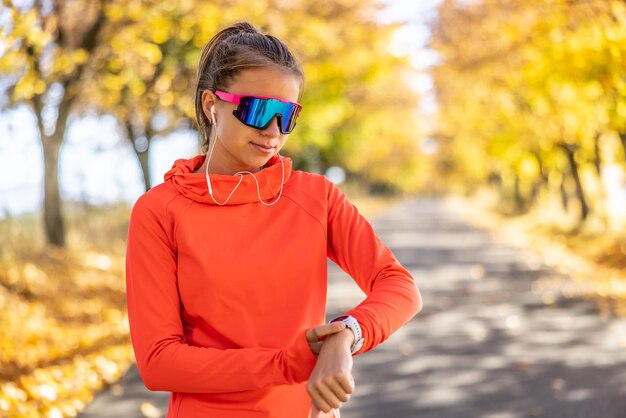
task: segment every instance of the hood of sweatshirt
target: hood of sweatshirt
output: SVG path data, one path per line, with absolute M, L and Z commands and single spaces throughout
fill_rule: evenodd
M 272 156 L 263 169 L 253 175 L 246 173 L 242 175 L 209 174 L 214 198 L 209 195 L 205 172 L 195 173 L 194 171 L 202 166 L 207 154 L 201 154 L 189 159 L 179 159 L 175 161 L 172 167 L 164 176 L 165 183 L 170 182 L 181 194 L 195 201 L 210 204 L 216 204 L 213 198 L 218 202 L 223 203 L 228 199 L 226 205 L 232 205 L 259 202 L 259 192 L 264 202 L 271 202 L 280 192 L 282 182 L 286 184 L 291 174 L 292 168 L 292 159 L 277 155 Z M 228 198 L 232 191 L 232 197 Z

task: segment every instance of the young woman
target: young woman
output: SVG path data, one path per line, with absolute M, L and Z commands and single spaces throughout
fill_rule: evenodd
M 295 418 L 339 416 L 339 405 L 348 401 L 355 388 L 352 376 L 353 356 L 371 350 L 419 312 L 422 303 L 413 278 L 375 234 L 370 225 L 337 187 L 323 176 L 292 169 L 292 160 L 278 154 L 294 127 L 302 107 L 298 103 L 303 93 L 304 77 L 294 57 L 281 41 L 242 21 L 221 31 L 206 45 L 199 65 L 196 94 L 196 114 L 207 152 L 190 159 L 177 159 L 162 183 L 138 198 L 130 218 L 126 263 L 126 289 L 131 338 L 140 374 L 148 390 L 171 392 L 167 418 Z M 328 257 L 346 270 L 368 297 L 353 309 L 325 324 Z

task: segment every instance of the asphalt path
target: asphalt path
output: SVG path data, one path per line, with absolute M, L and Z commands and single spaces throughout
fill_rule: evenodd
M 385 342 L 369 352 L 355 357 L 354 374 L 356 389 L 352 399 L 341 408 L 342 418 L 418 417 L 423 418 L 508 418 L 537 417 L 560 418 L 626 418 L 626 319 L 600 316 L 593 300 L 546 297 L 537 286 L 537 280 L 558 277 L 567 281 L 567 274 L 545 265 L 540 256 L 468 224 L 454 207 L 438 199 L 416 199 L 399 204 L 371 221 L 377 233 L 414 277 L 422 294 L 424 307 L 417 316 Z M 99 394 L 80 416 L 81 418 L 164 417 L 169 393 L 149 392 L 143 384 L 134 365 L 122 379 Z M 349 277 L 329 261 L 328 320 L 359 303 L 365 296 Z

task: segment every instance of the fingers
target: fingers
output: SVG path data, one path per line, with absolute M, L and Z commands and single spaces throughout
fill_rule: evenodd
M 319 341 L 321 342 L 309 343 L 309 346 L 312 352 L 316 355 L 317 355 L 320 353 L 323 343 L 323 342 Z
M 329 412 L 331 409 L 340 407 L 342 403 L 336 395 L 330 388 L 325 386 L 313 388 L 310 394 L 313 401 L 320 411 Z M 345 393 L 344 398 L 345 400 Z
M 352 374 L 348 374 L 348 376 L 343 376 L 339 377 L 336 381 L 339 386 L 344 393 L 348 394 L 348 398 L 349 398 L 349 394 L 353 394 L 355 386 L 354 381 Z M 346 401 L 348 400 L 344 401 L 342 402 L 348 402 Z
M 315 329 L 316 328 L 311 328 L 306 331 L 306 337 L 308 342 L 310 343 L 314 343 L 318 341 L 320 339 L 319 338 Z
M 320 353 L 325 337 L 339 332 L 346 328 L 346 325 L 342 322 L 335 322 L 328 324 L 324 324 L 317 327 L 308 329 L 306 332 L 306 337 L 310 348 L 312 352 L 316 355 Z
M 351 375 L 347 376 L 344 375 L 318 382 L 309 385 L 309 392 L 314 404 L 320 410 L 324 412 L 329 412 L 334 408 L 339 408 L 341 404 L 349 401 L 354 388 L 354 381 Z
M 333 322 L 335 323 L 326 324 L 316 327 L 316 331 L 319 338 L 322 339 L 327 336 L 340 332 L 346 328 L 346 324 L 342 322 Z
M 306 333 L 307 341 L 311 343 L 317 342 L 324 339 L 324 337 L 334 334 L 343 330 L 347 326 L 342 322 L 335 322 L 328 324 L 324 324 L 314 328 L 308 329 Z
M 341 404 L 350 400 L 350 395 L 354 389 L 354 381 L 351 374 L 352 364 L 352 357 L 348 348 L 341 339 L 334 339 L 324 340 L 327 336 L 338 333 L 347 328 L 343 322 L 327 323 L 307 330 L 306 335 L 310 348 L 318 357 L 316 365 L 308 381 L 307 389 L 316 408 L 326 414 L 331 413 L 332 409 L 340 408 Z

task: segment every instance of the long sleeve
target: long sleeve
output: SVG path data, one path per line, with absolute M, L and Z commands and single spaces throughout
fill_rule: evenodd
M 132 210 L 129 227 L 126 258 L 126 288 L 130 333 L 137 364 L 145 385 L 149 390 L 198 393 L 219 393 L 249 390 L 275 385 L 299 383 L 307 380 L 315 364 L 316 358 L 309 348 L 304 329 L 286 349 L 256 348 L 221 349 L 206 347 L 190 346 L 184 342 L 180 300 L 177 285 L 177 256 L 171 231 L 172 226 L 168 219 L 165 202 L 146 194 L 139 199 Z
M 390 250 L 375 233 L 369 222 L 359 213 L 357 209 L 336 186 L 327 180 L 328 215 L 328 256 L 353 278 L 367 296 L 359 305 L 345 313 L 356 317 L 361 327 L 365 341 L 363 346 L 356 354 L 363 353 L 370 350 L 382 342 L 419 312 L 421 308 L 421 297 L 412 276 L 399 262 Z

